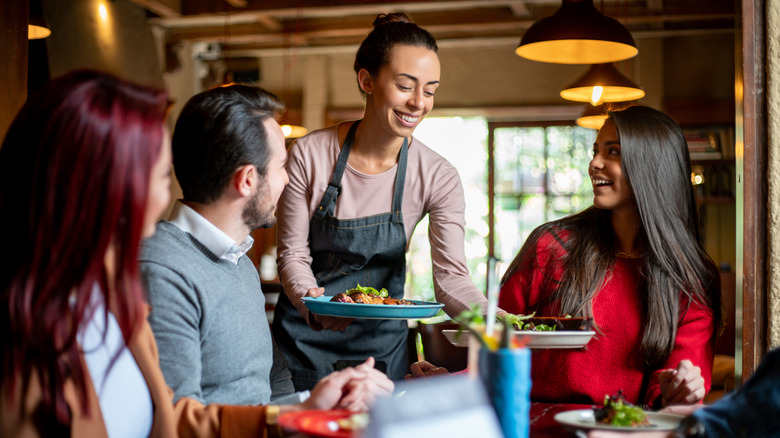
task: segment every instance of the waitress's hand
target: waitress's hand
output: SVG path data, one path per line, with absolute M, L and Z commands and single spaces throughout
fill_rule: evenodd
M 334 331 L 343 331 L 350 325 L 354 318 L 335 317 L 311 314 L 310 312 L 309 320 L 309 324 L 312 329 L 316 331 L 327 329 Z
M 310 312 L 309 314 L 308 323 L 311 328 L 316 331 L 320 331 L 324 329 L 328 329 L 334 331 L 344 331 L 354 319 L 352 318 L 346 318 L 336 317 L 317 315 Z M 310 288 L 307 292 L 306 297 L 318 297 L 324 294 L 324 290 L 323 286 L 318 288 Z
M 690 360 L 682 360 L 675 369 L 668 369 L 661 371 L 658 377 L 661 389 L 663 405 L 666 406 L 674 404 L 691 404 L 696 403 L 703 399 L 705 392 L 705 384 L 704 379 L 701 375 L 701 369 L 697 366 L 693 365 Z

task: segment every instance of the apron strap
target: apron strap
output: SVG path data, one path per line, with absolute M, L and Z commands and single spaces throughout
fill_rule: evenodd
M 340 185 L 341 179 L 346 166 L 351 148 L 357 128 L 361 121 L 357 119 L 350 128 L 340 152 L 334 170 L 332 178 L 321 201 L 319 206 L 315 213 L 315 215 L 321 218 L 327 213 L 335 209 L 336 198 L 340 193 L 341 186 Z
M 341 190 L 341 181 L 348 159 L 354 139 L 357 128 L 362 120 L 358 120 L 353 123 L 348 132 L 338 157 L 334 170 L 332 178 L 321 200 L 319 207 L 315 212 L 315 216 L 322 218 L 328 213 L 332 213 L 335 209 L 336 200 Z M 408 138 L 404 138 L 404 142 L 400 151 L 393 196 L 392 207 L 393 221 L 398 222 L 402 222 L 402 205 L 406 171 L 408 156 L 408 146 L 409 142 Z
M 403 222 L 401 211 L 402 213 L 402 205 L 406 172 L 408 152 L 408 138 L 405 138 L 400 152 L 396 176 L 392 208 L 393 220 L 399 222 Z

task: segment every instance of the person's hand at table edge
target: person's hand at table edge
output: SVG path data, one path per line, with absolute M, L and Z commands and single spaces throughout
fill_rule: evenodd
M 663 406 L 683 404 L 692 404 L 700 402 L 704 398 L 705 392 L 705 384 L 704 379 L 701 375 L 701 370 L 698 366 L 694 366 L 690 360 L 681 360 L 675 369 L 669 369 L 661 371 L 658 376 L 661 392 Z
M 410 373 L 405 376 L 406 380 L 407 379 L 432 376 L 437 375 L 448 375 L 449 373 L 447 369 L 442 367 L 438 367 L 426 361 L 420 361 L 413 363 L 410 367 Z

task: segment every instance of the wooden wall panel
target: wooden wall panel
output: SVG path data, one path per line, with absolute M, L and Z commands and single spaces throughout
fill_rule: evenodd
M 28 52 L 27 25 L 29 6 L 28 0 L 5 0 L 0 2 L 0 47 L 3 51 L 4 60 L 0 64 L 0 117 L 0 139 L 3 139 L 14 117 L 26 100 Z

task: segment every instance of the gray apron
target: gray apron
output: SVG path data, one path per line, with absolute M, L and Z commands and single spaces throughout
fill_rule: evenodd
M 398 162 L 391 212 L 353 219 L 337 219 L 334 215 L 341 180 L 349 155 L 359 120 L 351 127 L 340 152 L 331 181 L 310 223 L 309 238 L 313 272 L 319 286 L 325 288 L 325 295 L 332 296 L 353 288 L 358 284 L 378 289 L 386 288 L 392 297 L 402 298 L 404 292 L 406 235 L 401 211 L 408 153 L 408 139 L 404 139 Z M 288 362 L 296 391 L 312 389 L 319 380 L 335 370 L 361 362 L 373 355 L 377 362 L 376 368 L 386 372 L 391 380 L 401 380 L 407 372 L 408 365 L 406 348 L 408 329 L 406 320 L 388 320 L 356 319 L 342 332 L 327 330 L 315 331 L 310 328 L 286 295 L 282 293 L 276 306 L 272 328 L 275 341 Z

